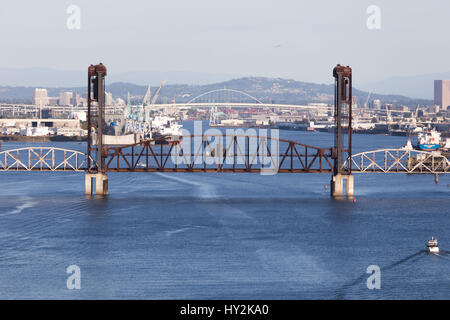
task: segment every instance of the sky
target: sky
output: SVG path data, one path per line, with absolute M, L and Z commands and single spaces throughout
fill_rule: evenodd
M 338 63 L 353 67 L 355 83 L 373 82 L 391 77 L 446 72 L 450 71 L 448 32 L 450 28 L 450 1 L 446 0 L 313 0 L 169 0 L 159 1 L 131 0 L 123 1 L 101 0 L 60 0 L 4 1 L 0 5 L 0 68 L 53 68 L 65 70 L 85 70 L 89 64 L 102 61 L 111 73 L 121 73 L 140 70 L 161 72 L 176 71 L 290 78 L 296 80 L 323 83 L 332 83 L 332 67 Z M 369 29 L 366 22 L 370 16 L 366 11 L 371 4 L 380 8 L 380 29 Z M 80 9 L 80 28 L 67 28 L 67 21 L 72 15 L 66 11 L 72 4 Z

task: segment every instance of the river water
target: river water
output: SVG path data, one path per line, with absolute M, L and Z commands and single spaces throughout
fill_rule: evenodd
M 355 176 L 356 203 L 331 199 L 325 185 L 329 184 L 330 176 L 326 174 L 281 174 L 270 176 L 255 174 L 175 173 L 123 173 L 109 174 L 110 195 L 105 198 L 84 196 L 84 175 L 80 173 L 2 172 L 0 179 L 0 299 L 101 299 L 105 298 L 146 299 L 450 299 L 450 177 L 441 175 L 439 184 L 435 184 L 433 175 L 361 174 Z M 354 135 L 354 151 L 403 146 L 406 142 L 404 137 Z M 282 131 L 280 137 L 324 147 L 333 145 L 333 135 L 326 133 Z M 66 283 L 69 276 L 65 269 L 76 264 L 81 270 L 81 290 L 68 290 Z M 371 264 L 381 268 L 381 289 L 368 290 L 366 282 L 369 275 L 366 271 Z M 432 235 L 438 238 L 442 254 L 432 255 L 425 251 L 425 242 Z M 62 142 L 50 144 L 64 148 L 84 150 L 85 144 Z M 5 141 L 3 150 L 25 145 Z M 26 145 L 49 145 L 44 142 Z

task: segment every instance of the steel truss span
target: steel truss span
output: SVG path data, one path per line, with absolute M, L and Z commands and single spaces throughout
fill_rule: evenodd
M 417 150 L 391 149 L 378 149 L 380 150 L 367 151 L 352 155 L 351 160 L 352 172 L 357 173 L 388 173 L 431 174 L 450 173 L 450 162 L 447 157 L 437 152 L 429 152 Z M 344 167 L 348 167 L 349 159 L 344 163 Z
M 254 172 L 271 174 L 280 173 L 332 173 L 331 148 L 319 148 L 295 142 L 271 137 L 240 135 L 193 135 L 185 136 L 179 141 L 169 142 L 165 140 L 146 140 L 134 145 L 111 147 L 106 148 L 104 168 L 106 172 Z
M 26 148 L 22 148 L 7 150 L 0 152 L 0 171 L 83 171 L 87 170 L 87 155 L 82 152 L 74 150 L 51 147 L 28 147 Z
M 332 173 L 331 148 L 319 148 L 300 143 L 271 137 L 238 135 L 193 135 L 184 137 L 181 141 L 172 142 L 162 139 L 146 140 L 133 145 L 106 147 L 104 153 L 104 172 L 245 172 L 274 174 L 279 173 Z M 415 150 L 391 149 L 381 149 L 359 153 L 352 156 L 352 173 L 397 173 L 420 174 L 450 174 L 450 162 L 448 158 L 438 153 Z M 91 167 L 88 169 L 88 156 L 81 151 L 51 147 L 28 147 L 1 151 L 0 156 L 0 171 L 36 171 L 97 172 L 96 161 L 91 158 Z M 348 167 L 349 159 L 343 163 L 344 168 Z

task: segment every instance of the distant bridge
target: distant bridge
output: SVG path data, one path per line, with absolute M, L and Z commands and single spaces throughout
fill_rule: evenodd
M 273 103 L 263 102 L 259 99 L 243 91 L 232 89 L 222 88 L 224 89 L 217 89 L 202 93 L 186 102 L 171 103 L 153 104 L 152 107 L 161 109 L 172 108 L 264 108 L 287 109 L 293 109 L 312 110 L 325 109 L 332 112 L 333 107 L 328 105 L 321 106 L 315 105 L 308 105 L 286 104 Z M 39 105 L 19 104 L 4 103 L 0 105 L 0 110 L 12 112 L 38 113 L 40 109 Z M 123 112 L 124 106 L 105 106 L 105 112 L 115 113 L 118 111 Z M 72 106 L 44 106 L 55 110 L 64 111 L 71 110 Z M 87 111 L 87 107 L 73 107 L 73 111 Z
M 334 109 L 330 106 L 304 105 L 283 104 L 259 103 L 242 103 L 220 102 L 194 102 L 190 103 L 182 103 L 160 104 L 156 104 L 152 107 L 159 108 L 190 108 L 194 107 L 199 108 L 209 108 L 213 107 L 222 108 L 265 108 L 288 109 L 316 110 L 323 109 L 330 110 Z
M 328 110 L 332 110 L 332 106 L 302 105 L 290 104 L 268 103 L 263 102 L 259 99 L 243 91 L 232 89 L 222 88 L 224 89 L 216 89 L 201 94 L 193 98 L 186 102 L 173 103 L 167 104 L 156 104 L 152 107 L 159 108 L 190 108 L 194 107 L 205 108 L 265 108 L 288 109 L 293 109 L 316 110 L 320 108 L 325 108 Z

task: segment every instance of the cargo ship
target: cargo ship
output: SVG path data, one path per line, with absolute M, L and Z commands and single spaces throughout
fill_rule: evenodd
M 156 116 L 151 123 L 152 136 L 156 141 L 156 143 L 169 144 L 178 143 L 182 138 L 182 125 L 178 124 L 175 120 L 175 118 L 164 116 Z
M 418 138 L 418 149 L 420 150 L 429 151 L 433 151 L 438 150 L 441 146 L 441 133 L 437 131 L 433 128 L 434 129 L 427 129 L 425 132 L 419 133 Z

